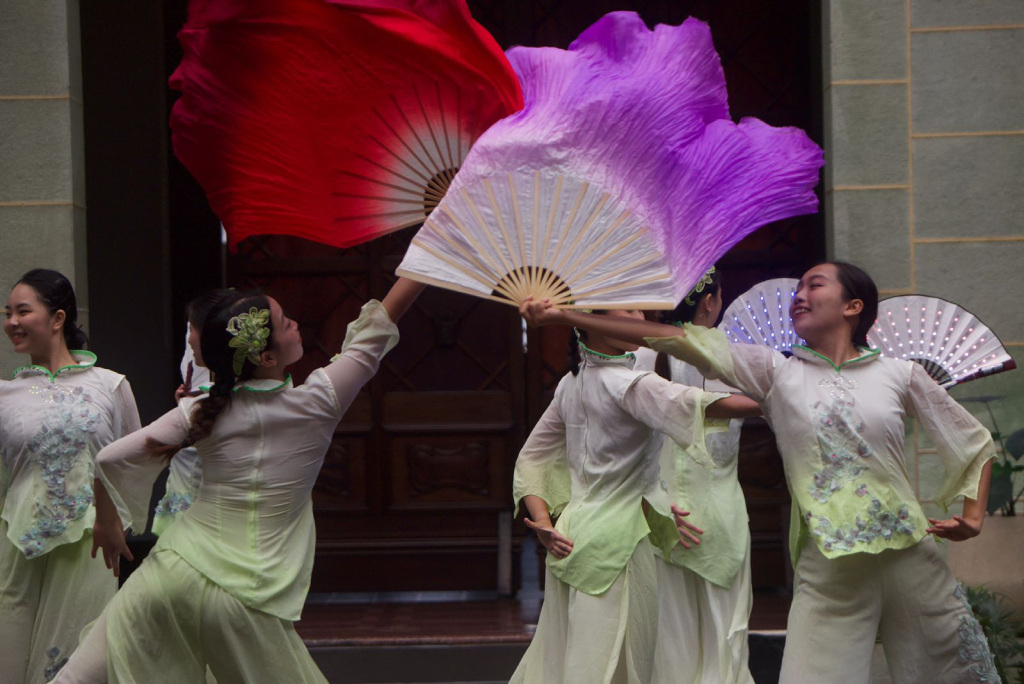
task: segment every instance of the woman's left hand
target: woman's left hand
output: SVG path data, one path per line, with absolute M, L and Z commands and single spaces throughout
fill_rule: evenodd
M 946 520 L 928 518 L 931 525 L 926 531 L 938 537 L 954 541 L 963 541 L 975 537 L 980 533 L 981 527 L 980 522 L 973 522 L 959 515 L 955 515 L 952 519 Z

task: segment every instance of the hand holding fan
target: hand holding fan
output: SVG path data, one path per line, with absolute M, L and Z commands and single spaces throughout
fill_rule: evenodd
M 921 364 L 935 381 L 946 388 L 987 375 L 1013 369 L 1017 366 L 994 333 L 972 313 L 953 303 L 936 297 L 910 295 L 894 297 L 880 302 L 878 319 L 867 335 L 869 344 L 887 356 L 915 361 Z
M 673 308 L 718 257 L 746 235 L 765 223 L 817 209 L 814 187 L 822 161 L 821 150 L 797 129 L 776 129 L 751 118 L 736 125 L 728 119 L 724 77 L 706 25 L 691 18 L 680 26 L 660 25 L 650 31 L 635 13 L 620 12 L 607 15 L 584 32 L 566 51 L 552 48 L 514 48 L 507 53 L 524 89 L 525 109 L 494 124 L 475 144 L 444 199 L 414 239 L 397 273 L 420 281 L 517 305 L 528 296 L 551 299 L 556 305 L 592 308 Z
M 170 115 L 175 153 L 203 186 L 212 208 L 227 229 L 230 247 L 253 234 L 287 234 L 335 246 L 352 245 L 398 229 L 421 223 L 439 201 L 474 140 L 493 123 L 520 108 L 523 101 L 515 75 L 494 39 L 470 17 L 464 0 L 423 1 L 265 0 L 191 0 L 188 21 L 178 36 L 185 54 L 170 83 L 183 93 Z

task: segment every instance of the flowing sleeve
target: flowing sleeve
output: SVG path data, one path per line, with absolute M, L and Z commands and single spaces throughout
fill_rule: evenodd
M 545 501 L 552 516 L 557 516 L 569 501 L 571 490 L 564 421 L 557 407 L 557 402 L 553 400 L 534 428 L 520 452 L 515 465 L 513 485 L 513 493 L 516 515 L 523 496 L 534 495 Z
M 113 402 L 116 413 L 114 424 L 116 432 L 115 439 L 128 435 L 140 429 L 141 424 L 136 402 L 130 384 L 126 378 L 122 378 L 115 389 L 113 396 Z
M 340 412 L 344 413 L 364 384 L 376 373 L 381 358 L 396 345 L 399 339 L 398 330 L 379 301 L 371 300 L 364 305 L 358 318 L 349 324 L 341 352 L 332 359 L 332 363 L 323 368 L 331 383 Z
M 778 352 L 761 345 L 730 343 L 722 331 L 689 324 L 683 326 L 684 335 L 661 338 L 645 338 L 646 344 L 656 351 L 663 352 L 694 366 L 708 379 L 720 379 L 747 394 L 756 401 L 763 401 L 771 389 L 777 362 L 784 357 Z
M 945 508 L 960 495 L 976 499 L 982 468 L 996 454 L 991 433 L 972 415 L 935 382 L 919 364 L 913 362 L 910 377 L 907 412 L 918 421 L 928 437 L 934 444 L 946 471 L 946 475 L 939 489 L 934 495 L 934 500 Z
M 162 459 L 154 455 L 146 446 L 146 439 L 151 438 L 163 444 L 180 444 L 188 434 L 188 423 L 180 405 L 149 425 L 115 441 L 101 449 L 96 458 L 96 477 L 102 481 L 116 506 L 125 528 L 132 527 L 136 533 L 141 533 L 145 527 L 148 517 L 153 484 L 166 465 Z
M 633 383 L 623 395 L 622 408 L 635 418 L 649 427 L 668 436 L 679 445 L 688 446 L 697 442 L 703 443 L 705 435 L 705 409 L 712 403 L 729 395 L 725 393 L 711 393 L 692 387 L 669 381 L 653 373 L 648 373 Z

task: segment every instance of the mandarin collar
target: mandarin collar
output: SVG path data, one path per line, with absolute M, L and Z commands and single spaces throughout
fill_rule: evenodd
M 283 381 L 272 379 L 250 379 L 236 384 L 232 389 L 233 392 L 237 392 L 244 391 L 252 393 L 270 393 L 293 388 L 293 380 L 290 372 Z M 200 390 L 208 393 L 213 385 L 211 384 L 204 384 L 199 386 Z
M 95 353 L 85 350 L 68 350 L 72 357 L 77 363 L 73 365 L 64 366 L 51 373 L 47 368 L 39 365 L 30 364 L 16 368 L 13 372 L 12 377 L 16 378 L 22 375 L 29 374 L 44 374 L 53 382 L 57 377 L 67 373 L 79 372 L 93 368 L 97 362 L 97 357 Z
M 581 340 L 577 340 L 581 354 L 581 365 L 604 366 L 619 366 L 631 369 L 634 367 L 636 358 L 635 354 L 630 352 L 620 355 L 608 355 L 589 349 Z
M 791 350 L 794 356 L 817 365 L 827 365 L 837 372 L 841 372 L 845 368 L 855 365 L 867 363 L 873 361 L 879 357 L 881 353 L 880 350 L 875 350 L 864 347 L 857 347 L 861 354 L 859 357 L 849 360 L 837 365 L 829 358 L 803 345 L 793 345 Z

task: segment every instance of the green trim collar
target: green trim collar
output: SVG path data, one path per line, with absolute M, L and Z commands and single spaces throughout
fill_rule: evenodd
M 589 354 L 601 359 L 610 360 L 630 360 L 635 361 L 636 357 L 633 352 L 627 352 L 621 355 L 610 355 L 595 351 L 586 346 L 582 340 L 578 339 L 576 340 L 582 350 Z
M 801 358 L 812 361 L 819 360 L 824 361 L 837 372 L 850 365 L 875 359 L 881 354 L 880 350 L 874 350 L 864 347 L 856 347 L 862 352 L 860 356 L 837 365 L 829 358 L 803 345 L 792 345 L 793 352 Z
M 279 381 L 272 379 L 254 379 L 248 380 L 236 385 L 231 391 L 236 392 L 243 390 L 253 393 L 271 393 L 292 387 L 293 381 L 291 374 L 289 372 L 283 381 Z M 213 385 L 211 384 L 203 384 L 198 387 L 202 391 L 208 393 Z
M 44 373 L 49 378 L 51 382 L 55 381 L 56 377 L 67 371 L 80 371 L 87 370 L 95 366 L 98 357 L 92 352 L 85 350 L 69 350 L 69 352 L 78 363 L 74 365 L 65 366 L 58 369 L 52 373 L 45 367 L 33 364 L 29 364 L 15 369 L 12 374 L 12 379 L 24 372 L 33 371 Z

